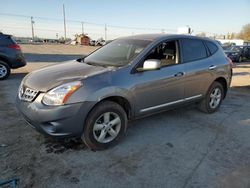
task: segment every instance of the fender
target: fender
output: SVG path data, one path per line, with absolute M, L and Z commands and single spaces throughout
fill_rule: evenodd
M 117 87 L 118 86 L 107 86 L 107 87 L 99 89 L 95 91 L 87 91 L 89 90 L 85 88 L 81 88 L 74 93 L 73 92 L 72 98 L 71 96 L 67 102 L 68 103 L 75 103 L 88 102 L 92 102 L 94 105 L 107 98 L 112 97 L 121 97 L 127 100 L 130 105 L 131 109 L 131 114 L 134 114 L 134 110 L 135 98 L 133 94 L 133 93 L 126 89 Z
M 8 57 L 4 54 L 0 52 L 0 62 L 2 60 L 3 61 L 9 65 L 10 67 L 10 62 L 8 61 Z

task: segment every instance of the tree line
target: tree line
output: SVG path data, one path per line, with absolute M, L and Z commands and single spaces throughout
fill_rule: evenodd
M 245 25 L 244 25 L 241 30 L 239 34 L 238 32 L 238 38 L 245 40 L 250 41 L 250 23 Z

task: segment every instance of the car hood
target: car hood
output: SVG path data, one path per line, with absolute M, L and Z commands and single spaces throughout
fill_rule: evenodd
M 68 62 L 43 68 L 39 70 L 34 71 L 30 73 L 24 78 L 23 83 L 26 86 L 31 88 L 42 92 L 46 92 L 51 89 L 59 85 L 73 81 L 81 80 L 90 76 L 108 71 L 111 69 L 107 68 L 98 66 L 94 66 L 83 63 L 81 63 L 77 61 L 70 61 Z

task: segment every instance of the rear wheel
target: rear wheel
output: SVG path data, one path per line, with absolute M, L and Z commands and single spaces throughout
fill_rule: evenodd
M 0 80 L 3 80 L 9 77 L 10 73 L 10 68 L 8 64 L 2 61 L 0 61 Z
M 125 134 L 127 126 L 127 117 L 126 113 L 122 107 L 118 104 L 114 102 L 108 101 L 104 101 L 106 102 L 102 102 L 95 107 L 94 108 L 90 113 L 86 121 L 84 128 L 84 132 L 82 136 L 82 138 L 85 143 L 90 149 L 95 150 L 102 150 L 107 148 L 117 143 L 120 138 Z
M 221 83 L 217 82 L 214 82 L 210 87 L 204 99 L 198 104 L 198 108 L 202 111 L 206 113 L 211 113 L 215 112 L 219 108 L 222 101 L 224 97 L 225 92 L 223 87 Z
M 241 55 L 238 60 L 239 63 L 241 63 L 243 59 Z

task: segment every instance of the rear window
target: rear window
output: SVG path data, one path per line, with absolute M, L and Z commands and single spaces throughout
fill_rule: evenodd
M 214 43 L 207 41 L 205 42 L 211 54 L 214 54 L 218 49 L 218 48 Z
M 204 58 L 208 57 L 207 56 L 206 48 L 201 40 L 193 39 L 182 39 L 182 46 L 183 60 L 184 62 L 188 62 L 198 60 Z
M 0 35 L 0 45 L 3 46 L 10 45 L 11 44 L 15 44 L 15 41 L 10 37 L 12 36 L 6 35 Z

